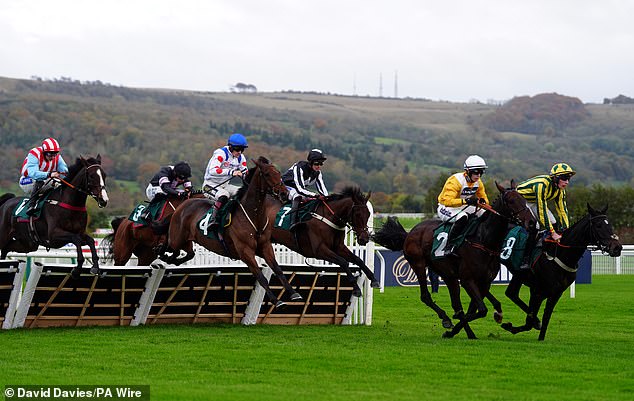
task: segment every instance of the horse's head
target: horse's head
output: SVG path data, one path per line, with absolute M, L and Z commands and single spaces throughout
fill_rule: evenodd
M 501 201 L 497 211 L 508 218 L 513 222 L 524 227 L 528 230 L 534 230 L 537 224 L 536 218 L 528 207 L 525 198 L 516 190 L 516 186 L 514 180 L 511 180 L 511 184 L 510 188 L 505 188 L 496 182 L 495 183 L 500 193 L 500 199 Z
M 289 195 L 288 190 L 282 181 L 280 172 L 274 165 L 270 164 L 269 160 L 261 156 L 260 156 L 258 160 L 252 160 L 256 165 L 262 178 L 266 190 L 271 193 L 282 202 L 287 202 Z
M 370 212 L 367 206 L 367 203 L 370 197 L 371 192 L 366 196 L 363 195 L 359 189 L 358 192 L 355 191 L 352 196 L 353 204 L 350 215 L 350 224 L 357 237 L 357 242 L 363 246 L 369 242 L 370 236 L 368 228 L 368 221 L 370 217 Z
M 602 210 L 597 211 L 587 204 L 589 214 L 591 235 L 593 244 L 597 245 L 602 252 L 607 252 L 612 257 L 620 256 L 622 250 L 622 246 L 617 235 L 615 234 L 606 214 L 607 206 Z
M 85 159 L 81 156 L 80 160 L 85 170 L 86 184 L 86 192 L 96 200 L 99 207 L 102 208 L 106 206 L 109 200 L 105 187 L 106 175 L 101 166 L 101 158 L 99 153 L 96 158 L 91 158 Z

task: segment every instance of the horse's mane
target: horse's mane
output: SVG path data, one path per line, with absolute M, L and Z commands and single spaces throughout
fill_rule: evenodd
M 241 199 L 244 194 L 248 189 L 248 187 L 250 184 L 254 176 L 257 169 L 258 169 L 258 165 L 256 164 L 254 168 L 250 169 L 244 178 L 244 183 L 247 185 L 243 185 L 239 190 L 236 195 L 236 199 Z M 264 164 L 270 164 L 270 162 L 266 157 L 262 156 L 258 157 L 258 162 Z
M 84 166 L 82 162 L 81 158 L 77 158 L 74 164 L 68 167 L 68 174 L 66 178 L 69 181 L 73 179 L 77 174 Z M 100 164 L 100 163 L 96 158 L 90 157 L 86 159 L 84 159 L 87 163 L 88 167 L 89 166 L 96 164 Z
M 345 198 L 352 198 L 355 203 L 362 202 L 365 200 L 365 197 L 359 186 L 353 185 L 348 185 L 339 193 L 333 193 L 326 198 L 329 200 L 339 200 Z

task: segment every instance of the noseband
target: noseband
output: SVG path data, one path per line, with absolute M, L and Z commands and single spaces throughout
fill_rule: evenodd
M 57 179 L 63 184 L 76 191 L 92 197 L 97 200 L 100 194 L 95 195 L 88 190 L 89 189 L 88 176 L 88 169 L 95 167 L 100 168 L 102 167 L 98 164 L 94 164 L 84 168 L 84 180 L 86 188 L 76 186 L 72 184 L 61 178 Z M 99 193 L 106 187 L 99 184 Z

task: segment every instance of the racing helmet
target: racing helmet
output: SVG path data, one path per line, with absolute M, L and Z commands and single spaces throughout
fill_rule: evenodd
M 173 169 L 176 176 L 183 179 L 187 179 L 191 177 L 191 169 L 188 163 L 183 161 L 182 161 L 175 164 Z
M 576 173 L 570 165 L 566 163 L 562 162 L 553 165 L 550 171 L 550 176 L 553 177 L 558 177 L 564 175 L 572 176 L 576 174 Z
M 248 144 L 246 139 L 242 134 L 238 133 L 234 133 L 229 137 L 228 141 L 228 145 L 231 146 L 240 146 L 244 148 L 248 148 Z
M 464 163 L 464 169 L 468 172 L 472 170 L 476 170 L 478 169 L 482 170 L 486 170 L 488 166 L 487 167 L 486 163 L 483 158 L 477 155 L 471 155 L 469 156 L 468 156 Z
M 43 152 L 47 153 L 52 152 L 60 152 L 60 147 L 58 141 L 51 137 L 46 139 L 42 142 L 42 148 Z
M 311 163 L 323 161 L 327 160 L 327 159 L 323 154 L 323 152 L 319 149 L 313 149 L 311 150 L 310 150 L 307 156 L 307 160 Z

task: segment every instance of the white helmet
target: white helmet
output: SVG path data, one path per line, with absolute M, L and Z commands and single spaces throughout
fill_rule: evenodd
M 482 169 L 486 169 L 487 167 L 486 163 L 483 158 L 477 155 L 471 155 L 469 156 L 468 156 L 464 163 L 464 169 L 467 170 Z

